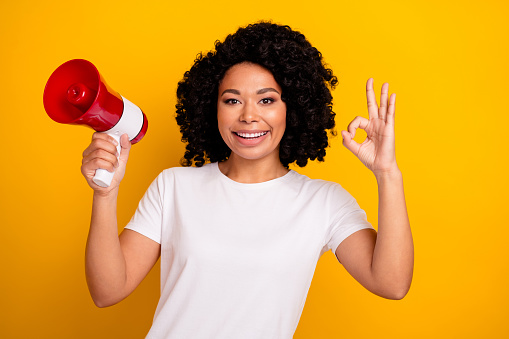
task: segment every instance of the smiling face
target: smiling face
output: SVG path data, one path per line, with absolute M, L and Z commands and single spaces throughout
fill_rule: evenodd
M 233 66 L 227 71 L 219 87 L 217 109 L 218 128 L 223 139 L 232 152 L 230 159 L 239 156 L 244 159 L 252 160 L 265 159 L 272 159 L 279 163 L 279 144 L 285 131 L 286 123 L 286 104 L 281 99 L 281 88 L 275 80 L 270 71 L 256 64 L 244 62 Z

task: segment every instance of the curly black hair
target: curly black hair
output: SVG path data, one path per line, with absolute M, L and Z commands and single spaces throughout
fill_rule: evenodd
M 218 87 L 227 70 L 236 64 L 248 62 L 260 65 L 270 71 L 282 89 L 282 100 L 286 103 L 287 111 L 285 132 L 280 143 L 279 155 L 281 163 L 286 167 L 293 162 L 303 168 L 309 160 L 323 161 L 328 143 L 327 129 L 334 135 L 335 115 L 332 109 L 332 96 L 330 92 L 338 82 L 331 69 L 324 64 L 321 53 L 308 42 L 303 34 L 290 28 L 268 22 L 259 22 L 238 29 L 236 33 L 227 36 L 223 42 L 215 41 L 215 50 L 204 54 L 198 54 L 191 69 L 184 74 L 184 78 L 179 82 L 177 90 L 176 119 L 182 134 L 182 141 L 187 142 L 185 155 L 181 160 L 182 166 L 203 166 L 207 160 L 211 162 L 219 162 L 227 159 L 231 151 L 224 142 L 218 130 L 217 113 Z

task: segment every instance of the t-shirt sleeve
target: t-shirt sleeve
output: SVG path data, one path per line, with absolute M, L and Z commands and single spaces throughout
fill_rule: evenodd
M 356 201 L 347 191 L 340 187 L 339 191 L 336 189 L 335 197 L 340 197 L 336 201 L 339 205 L 338 209 L 329 226 L 329 231 L 328 240 L 323 252 L 330 250 L 334 253 L 341 242 L 354 233 L 363 229 L 373 229 L 372 225 L 367 220 L 366 212 L 360 208 Z
M 160 244 L 161 242 L 161 235 L 163 215 L 163 205 L 164 181 L 163 172 L 153 181 L 140 201 L 136 211 L 130 221 L 125 227 L 125 229 L 129 229 L 137 232 L 155 241 Z

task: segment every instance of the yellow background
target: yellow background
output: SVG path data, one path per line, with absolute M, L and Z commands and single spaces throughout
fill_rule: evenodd
M 198 53 L 212 49 L 214 42 L 243 25 L 266 18 L 302 31 L 323 55 L 340 79 L 334 94 L 338 131 L 357 115 L 366 116 L 364 82 L 374 76 L 377 94 L 383 81 L 390 82 L 390 92 L 397 92 L 397 156 L 404 178 L 416 250 L 414 283 L 403 301 L 388 301 L 368 293 L 345 272 L 330 252 L 320 260 L 295 338 L 509 338 L 507 321 L 509 274 L 507 193 L 509 189 L 507 159 L 509 28 L 509 4 L 505 1 L 294 1 L 256 2 L 232 1 L 84 1 L 33 1 L 19 0 L 0 3 L 0 122 L 2 139 L 0 158 L 0 261 L 0 338 L 142 338 L 148 331 L 159 294 L 158 268 L 154 269 L 134 294 L 120 304 L 106 309 L 96 309 L 89 296 L 84 275 L 84 249 L 88 228 L 92 192 L 80 174 L 81 154 L 88 144 L 93 131 L 83 127 L 56 124 L 46 115 L 42 103 L 43 88 L 53 69 L 69 59 L 82 58 L 92 61 L 114 89 L 142 108 L 150 120 L 147 136 L 134 146 L 119 198 L 119 224 L 127 223 L 147 186 L 162 169 L 177 165 L 184 149 L 174 117 L 175 87 Z M 377 198 L 375 177 L 334 138 L 324 163 L 313 163 L 299 172 L 340 183 L 355 196 L 375 226 L 377 219 Z

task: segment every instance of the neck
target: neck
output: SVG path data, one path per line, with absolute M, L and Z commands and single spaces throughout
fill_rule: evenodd
M 279 156 L 275 159 L 268 158 L 252 160 L 242 158 L 233 154 L 225 161 L 218 164 L 219 168 L 224 175 L 235 181 L 242 183 L 259 183 L 275 179 L 287 174 L 289 170 L 284 167 L 279 160 Z

